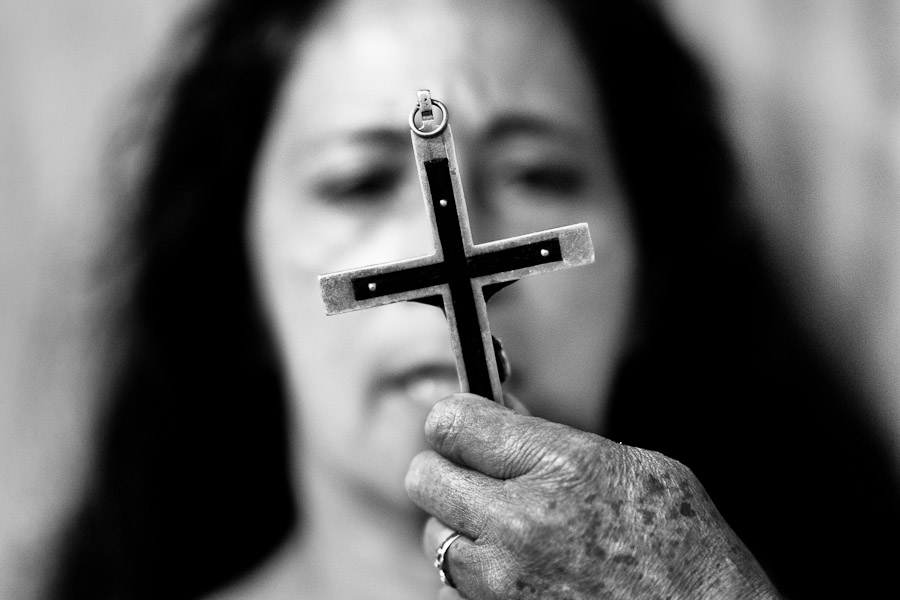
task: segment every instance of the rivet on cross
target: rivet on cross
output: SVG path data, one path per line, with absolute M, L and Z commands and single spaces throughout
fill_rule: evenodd
M 594 254 L 587 224 L 573 225 L 478 245 L 473 244 L 446 107 L 424 90 L 418 92 L 419 101 L 409 117 L 411 136 L 426 207 L 432 225 L 435 250 L 431 255 L 318 276 L 327 315 L 331 315 L 403 301 L 418 301 L 442 307 L 448 319 L 461 390 L 474 393 L 504 404 L 492 336 L 487 318 L 486 300 L 498 290 L 524 276 L 592 263 Z M 434 121 L 433 105 L 441 110 L 441 122 Z M 417 125 L 416 116 L 421 117 L 421 126 Z

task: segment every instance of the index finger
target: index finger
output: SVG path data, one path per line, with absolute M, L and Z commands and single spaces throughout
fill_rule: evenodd
M 538 418 L 517 414 L 488 400 L 472 394 L 456 394 L 436 404 L 427 418 L 425 427 L 426 439 L 435 451 L 451 461 L 467 466 L 497 479 L 509 479 L 526 473 L 538 464 L 557 435 L 559 426 Z

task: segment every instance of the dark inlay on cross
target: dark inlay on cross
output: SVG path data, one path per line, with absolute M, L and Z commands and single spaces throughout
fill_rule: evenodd
M 419 100 L 409 119 L 412 140 L 425 202 L 432 226 L 436 252 L 427 256 L 318 276 L 326 311 L 330 315 L 402 301 L 416 301 L 442 307 L 448 320 L 461 389 L 504 403 L 492 337 L 487 317 L 486 302 L 496 291 L 524 276 L 592 263 L 594 255 L 587 224 L 579 224 L 478 245 L 473 243 L 446 107 L 424 90 L 418 92 Z M 434 122 L 433 106 L 441 111 L 441 122 Z

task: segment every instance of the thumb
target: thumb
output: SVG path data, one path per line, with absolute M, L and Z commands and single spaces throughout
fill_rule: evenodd
M 477 470 L 489 476 L 500 479 L 508 479 L 528 473 L 541 461 L 548 449 L 554 447 L 554 440 L 563 433 L 559 429 L 565 427 L 539 418 L 519 414 L 478 396 L 470 394 L 456 394 L 441 401 L 431 410 L 425 425 L 426 439 L 434 451 L 451 461 Z

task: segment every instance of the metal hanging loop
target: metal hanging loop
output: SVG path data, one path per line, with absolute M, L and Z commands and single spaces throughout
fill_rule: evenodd
M 447 125 L 449 120 L 449 114 L 447 109 L 443 103 L 437 100 L 432 99 L 431 102 L 441 110 L 442 116 L 441 120 L 435 128 L 429 131 L 424 131 L 418 128 L 415 123 L 415 118 L 422 108 L 418 105 L 411 111 L 409 118 L 409 125 L 411 130 L 419 136 L 425 138 L 435 137 L 443 132 Z

